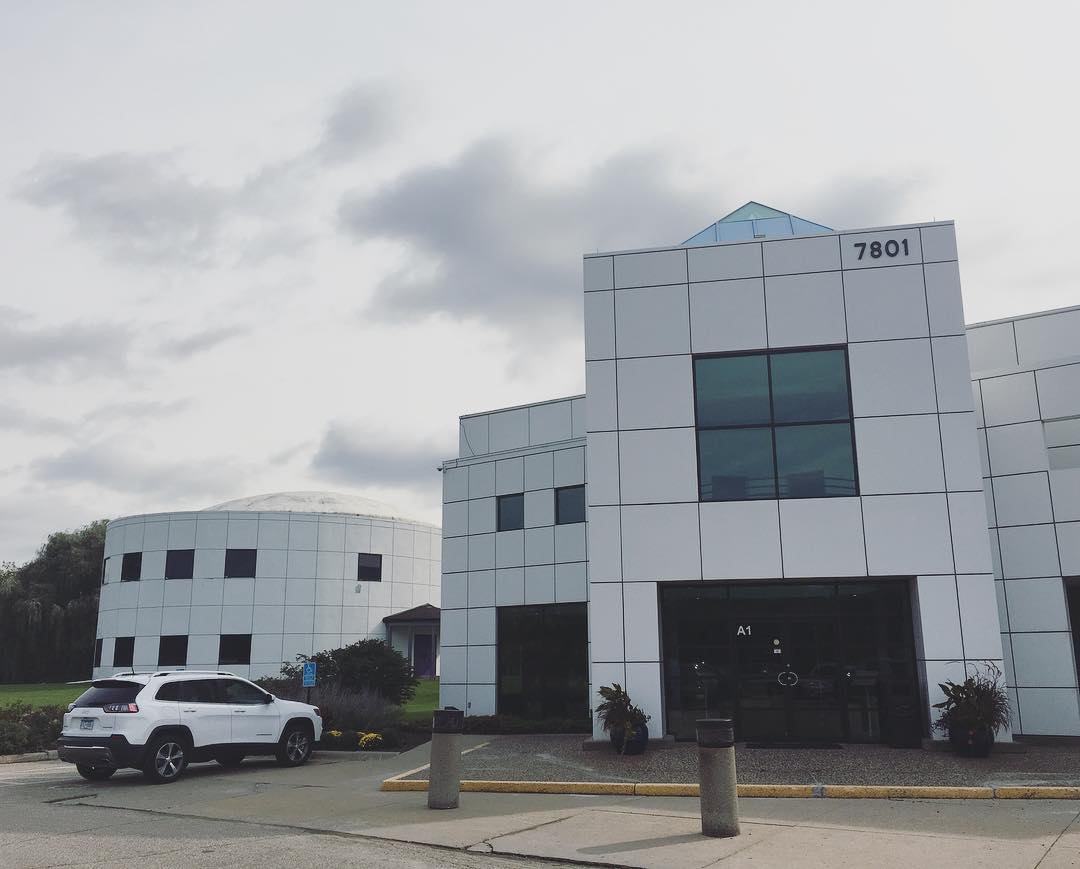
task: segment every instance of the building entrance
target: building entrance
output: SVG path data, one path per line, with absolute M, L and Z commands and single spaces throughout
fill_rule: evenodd
M 693 738 L 695 719 L 709 716 L 734 717 L 737 739 L 767 742 L 885 742 L 917 745 L 922 735 L 922 718 L 917 679 L 907 582 L 886 580 L 875 582 L 727 585 L 661 586 L 667 730 L 680 738 Z

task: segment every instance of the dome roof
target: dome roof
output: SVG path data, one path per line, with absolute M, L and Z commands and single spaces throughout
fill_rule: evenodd
M 205 508 L 209 511 L 327 513 L 344 514 L 419 522 L 404 515 L 402 511 L 391 505 L 358 495 L 327 492 L 301 491 L 263 494 L 231 500 Z

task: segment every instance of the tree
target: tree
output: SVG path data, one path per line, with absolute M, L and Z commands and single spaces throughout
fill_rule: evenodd
M 376 692 L 389 702 L 400 705 L 412 698 L 418 684 L 408 660 L 380 639 L 365 639 L 339 649 L 320 652 L 311 656 L 298 656 L 297 661 L 314 661 L 318 667 L 318 678 L 320 682 L 333 682 L 346 691 L 357 692 L 366 689 Z M 282 670 L 283 677 L 298 678 L 301 669 L 300 665 L 287 665 Z
M 57 532 L 51 535 L 32 560 L 18 567 L 11 563 L 0 564 L 0 637 L 3 641 L 3 652 L 0 656 L 0 682 L 30 682 L 86 679 L 90 674 L 94 644 L 106 524 L 104 519 L 71 532 Z

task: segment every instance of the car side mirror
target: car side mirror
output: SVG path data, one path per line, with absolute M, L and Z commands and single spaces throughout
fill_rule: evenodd
M 264 697 L 264 703 L 269 704 L 273 702 L 275 698 L 272 694 L 266 694 Z

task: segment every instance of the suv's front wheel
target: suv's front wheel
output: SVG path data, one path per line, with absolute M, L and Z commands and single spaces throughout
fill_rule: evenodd
M 148 747 L 143 768 L 144 776 L 152 782 L 159 784 L 175 781 L 183 772 L 187 764 L 186 746 L 179 736 L 164 734 L 153 739 Z
M 310 728 L 298 723 L 294 723 L 286 726 L 281 738 L 276 755 L 279 764 L 290 766 L 297 766 L 303 764 L 309 759 L 313 749 L 313 742 Z

